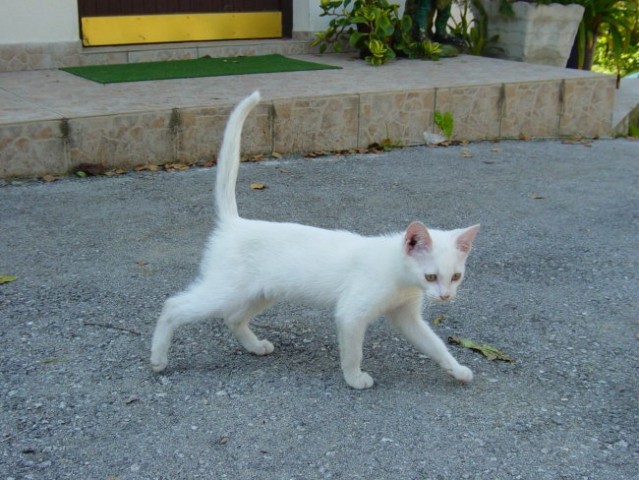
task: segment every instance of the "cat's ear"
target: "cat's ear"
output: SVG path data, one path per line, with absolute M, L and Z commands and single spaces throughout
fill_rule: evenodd
M 421 222 L 413 222 L 408 227 L 405 233 L 404 244 L 404 250 L 406 254 L 413 255 L 419 252 L 429 252 L 432 248 L 432 239 L 426 227 Z
M 464 253 L 469 253 L 472 247 L 473 242 L 476 236 L 479 231 L 480 226 L 481 225 L 477 224 L 466 229 L 461 232 L 456 241 L 456 245 L 457 249 Z

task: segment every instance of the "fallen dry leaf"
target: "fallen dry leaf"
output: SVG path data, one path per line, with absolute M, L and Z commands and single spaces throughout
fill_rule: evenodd
M 490 345 L 477 343 L 471 340 L 455 336 L 451 336 L 447 338 L 450 344 L 454 344 L 479 352 L 486 358 L 491 361 L 498 360 L 505 361 L 510 363 L 514 362 L 514 359 L 503 353 Z
M 271 153 L 271 156 L 274 158 L 279 159 L 283 158 L 283 155 L 278 152 L 275 152 L 275 151 Z
M 439 316 L 435 318 L 432 322 L 435 325 L 439 325 L 447 318 L 443 315 L 439 315 Z
M 305 158 L 314 158 L 321 157 L 325 156 L 330 155 L 330 152 L 322 151 L 317 151 L 313 152 L 309 152 L 304 155 Z M 369 150 L 366 151 L 369 153 L 371 153 L 367 151 Z
M 51 358 L 50 359 L 46 359 L 41 361 L 40 363 L 43 365 L 54 364 L 59 363 L 63 363 L 67 361 L 65 359 Z
M 112 177 L 118 175 L 123 175 L 128 173 L 129 172 L 121 168 L 117 168 L 108 171 L 103 174 L 108 177 Z
M 217 159 L 214 157 L 209 160 L 196 164 L 200 167 L 202 167 L 206 168 L 211 167 L 217 165 Z
M 131 395 L 124 400 L 124 404 L 127 405 L 129 405 L 137 402 L 140 400 L 138 396 L 134 395 Z
M 42 179 L 43 181 L 48 183 L 53 182 L 59 179 L 60 178 L 52 175 L 46 175 L 42 177 Z
M 159 166 L 155 164 L 144 164 L 146 165 L 141 165 L 134 167 L 135 172 L 136 171 L 155 171 L 159 170 Z
M 242 161 L 245 162 L 249 163 L 254 162 L 259 162 L 263 160 L 264 158 L 264 154 L 260 154 L 256 154 L 255 155 L 249 156 L 242 158 Z
M 74 168 L 74 172 L 77 176 L 81 177 L 102 175 L 106 172 L 106 168 L 103 164 L 89 163 L 81 163 Z
M 473 157 L 472 153 L 468 150 L 466 149 L 462 149 L 461 152 L 463 158 L 471 158 Z
M 266 185 L 262 183 L 258 182 L 253 182 L 255 183 L 251 183 L 250 188 L 254 190 L 262 190 L 266 188 Z
M 18 278 L 17 277 L 10 275 L 0 274 L 0 284 L 3 284 L 12 282 L 16 280 Z
M 188 165 L 183 163 L 168 163 L 163 166 L 163 168 L 167 171 L 180 171 L 187 170 L 191 168 L 192 167 Z

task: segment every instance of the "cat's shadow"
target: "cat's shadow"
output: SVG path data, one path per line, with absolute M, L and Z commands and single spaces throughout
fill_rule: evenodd
M 300 384 L 315 382 L 321 385 L 347 385 L 343 383 L 336 335 L 331 320 L 310 325 L 304 322 L 284 323 L 280 317 L 266 321 L 255 320 L 255 332 L 271 341 L 276 348 L 270 355 L 258 356 L 244 350 L 222 323 L 201 324 L 187 327 L 181 331 L 173 346 L 173 354 L 168 369 L 162 373 L 168 377 L 190 375 L 213 376 L 229 382 L 239 375 L 242 382 L 253 380 L 257 382 L 289 378 Z M 423 357 L 403 340 L 398 338 L 383 321 L 371 326 L 364 351 L 364 366 L 374 377 L 377 388 L 397 388 L 403 383 L 408 382 L 430 388 L 441 382 L 457 383 L 454 379 L 441 375 L 441 369 L 432 361 Z

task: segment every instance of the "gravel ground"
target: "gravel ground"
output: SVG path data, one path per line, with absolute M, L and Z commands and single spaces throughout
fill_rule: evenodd
M 0 184 L 0 272 L 18 279 L 0 285 L 0 378 L 0 479 L 378 479 L 639 479 L 639 294 L 639 143 L 621 139 L 569 145 L 554 141 L 485 143 L 434 149 L 414 147 L 381 154 L 311 159 L 290 158 L 241 166 L 238 190 L 240 210 L 245 217 L 296 222 L 373 234 L 402 230 L 414 218 L 441 229 L 482 224 L 457 301 L 427 308 L 425 319 L 445 318 L 434 329 L 443 337 L 457 335 L 495 346 L 517 360 L 513 363 L 490 361 L 475 352 L 451 345 L 452 354 L 475 371 L 476 382 L 463 387 L 396 336 L 383 320 L 371 326 L 366 340 L 364 366 L 377 382 L 366 392 L 349 389 L 341 377 L 331 310 L 280 303 L 256 319 L 257 330 L 277 345 L 274 355 L 259 358 L 244 352 L 218 320 L 178 329 L 165 374 L 154 374 L 149 367 L 150 336 L 164 300 L 192 281 L 213 218 L 212 192 L 215 169 L 196 169 L 175 173 L 138 173 L 109 178 L 66 179 L 46 184 L 31 180 Z M 250 190 L 251 181 L 266 183 L 266 190 Z

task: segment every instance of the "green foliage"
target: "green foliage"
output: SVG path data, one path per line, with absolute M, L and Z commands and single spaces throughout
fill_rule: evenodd
M 429 58 L 440 58 L 442 51 L 442 47 L 439 43 L 428 41 L 423 41 L 420 46 L 425 56 Z
M 639 43 L 629 46 L 625 51 L 617 53 L 611 47 L 610 38 L 605 34 L 600 37 L 598 41 L 594 59 L 594 65 L 593 70 L 609 73 L 618 73 L 620 77 L 634 72 L 639 71 Z
M 629 47 L 630 33 L 633 28 L 633 22 L 636 23 L 637 14 L 636 3 L 631 0 L 578 0 L 574 2 L 583 5 L 585 9 L 583 17 L 579 27 L 576 40 L 578 47 L 578 69 L 590 69 L 593 63 L 598 37 L 604 34 L 608 39 L 608 44 L 611 55 L 618 60 L 620 56 Z
M 451 17 L 452 24 L 448 26 L 452 36 L 460 39 L 463 43 L 462 50 L 466 53 L 472 55 L 494 55 L 498 49 L 495 44 L 499 38 L 498 34 L 488 38 L 487 35 L 487 17 L 485 9 L 479 0 L 457 0 L 459 7 L 459 21 Z M 470 15 L 471 4 L 477 15 Z
M 606 25 L 604 24 L 600 35 L 597 41 L 594 59 L 595 69 L 601 71 L 617 73 L 621 77 L 631 72 L 639 71 L 639 3 L 630 4 L 628 1 L 622 6 L 628 11 L 624 14 L 625 20 L 624 33 L 627 37 L 625 48 L 620 48 L 618 37 L 611 33 Z
M 359 51 L 362 58 L 372 65 L 381 65 L 399 56 L 411 58 L 424 58 L 437 59 L 445 55 L 450 56 L 457 53 L 430 42 L 418 42 L 413 39 L 413 22 L 409 15 L 399 16 L 399 5 L 383 0 L 322 0 L 320 4 L 322 11 L 321 16 L 331 17 L 327 30 L 317 33 L 312 45 L 319 45 L 322 54 L 330 47 L 338 54 L 347 44 Z
M 434 120 L 435 124 L 444 134 L 449 140 L 452 136 L 454 126 L 454 120 L 453 116 L 451 112 L 447 112 L 443 113 L 437 110 L 434 115 Z

